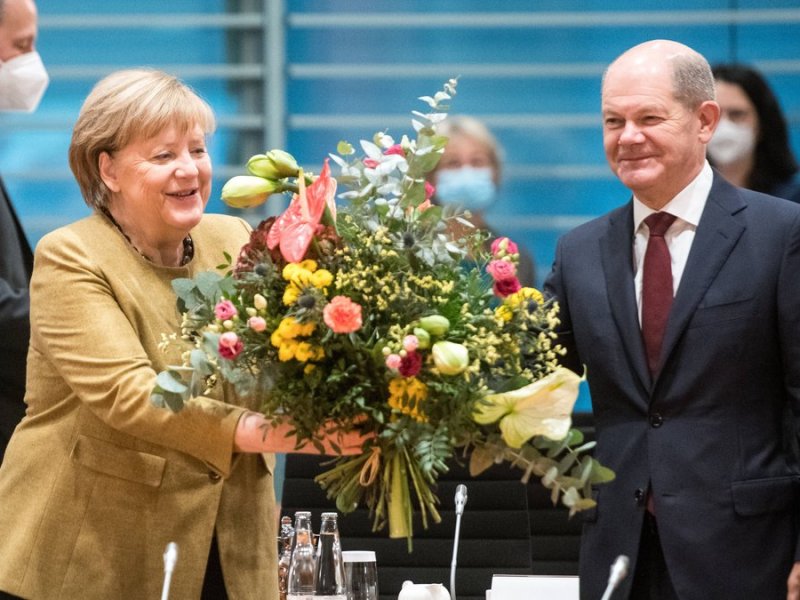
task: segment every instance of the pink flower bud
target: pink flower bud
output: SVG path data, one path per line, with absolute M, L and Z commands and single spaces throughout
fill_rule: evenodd
M 501 237 L 494 240 L 491 245 L 491 250 L 492 254 L 502 256 L 516 254 L 519 252 L 517 244 L 516 244 L 507 237 Z
M 426 181 L 425 184 L 425 200 L 428 201 L 434 195 L 435 191 L 435 187 L 431 183 Z
M 419 345 L 419 339 L 414 335 L 406 335 L 403 340 L 403 347 L 406 351 L 411 352 L 417 349 Z
M 401 366 L 402 358 L 397 354 L 392 353 L 388 355 L 385 360 L 385 363 L 388 369 L 396 370 Z
M 252 316 L 248 321 L 248 326 L 254 331 L 259 332 L 263 332 L 266 328 L 266 322 L 264 318 L 257 316 Z
M 239 339 L 237 334 L 229 331 L 221 335 L 219 339 L 219 345 L 222 347 L 231 348 L 235 347 Z

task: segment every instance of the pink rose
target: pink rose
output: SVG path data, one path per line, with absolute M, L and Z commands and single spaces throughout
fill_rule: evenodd
M 426 181 L 425 184 L 425 201 L 429 201 L 432 196 L 433 196 L 435 192 L 435 188 L 431 183 Z
M 325 323 L 336 333 L 351 333 L 356 331 L 362 327 L 362 309 L 360 305 L 351 301 L 350 299 L 344 296 L 335 296 L 325 307 L 323 311 L 323 318 Z
M 238 314 L 238 312 L 234 304 L 229 300 L 226 299 L 221 301 L 216 305 L 214 309 L 216 318 L 223 321 L 229 319 Z
M 394 144 L 388 148 L 384 151 L 384 155 L 389 155 L 393 154 L 398 156 L 405 157 L 405 153 L 402 148 L 401 144 Z
M 253 316 L 248 321 L 248 326 L 254 331 L 259 332 L 263 332 L 266 328 L 266 322 L 264 318 L 257 316 Z
M 501 237 L 494 240 L 491 245 L 491 251 L 493 255 L 497 255 L 518 254 L 519 250 L 517 245 L 507 237 Z
M 487 265 L 486 270 L 495 281 L 499 281 L 508 279 L 515 278 L 516 274 L 516 266 L 513 262 L 506 260 L 492 260 Z
M 503 298 L 514 293 L 515 293 L 521 289 L 521 285 L 519 281 L 515 276 L 514 278 L 499 280 L 495 281 L 493 288 L 495 295 Z
M 422 365 L 422 356 L 414 350 L 410 352 L 407 352 L 406 356 L 402 357 L 400 365 L 398 369 L 400 373 L 403 377 L 412 377 L 416 375 L 420 372 Z
M 378 161 L 370 158 L 364 158 L 363 161 L 364 166 L 368 168 L 372 168 L 373 169 L 377 167 L 379 163 Z
M 392 370 L 396 370 L 400 367 L 402 359 L 398 354 L 389 354 L 386 358 L 385 363 L 387 367 Z

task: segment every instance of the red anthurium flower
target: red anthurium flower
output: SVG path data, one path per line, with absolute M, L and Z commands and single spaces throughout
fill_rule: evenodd
M 299 262 L 303 260 L 313 237 L 316 232 L 327 206 L 334 221 L 336 216 L 335 197 L 337 182 L 330 174 L 327 158 L 319 177 L 306 189 L 302 172 L 298 178 L 300 192 L 294 195 L 289 206 L 277 219 L 268 233 L 267 244 L 270 249 L 279 246 L 281 254 L 287 262 Z

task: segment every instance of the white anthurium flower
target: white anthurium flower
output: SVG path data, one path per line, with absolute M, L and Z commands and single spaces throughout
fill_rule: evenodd
M 380 161 L 384 155 L 380 147 L 373 143 L 362 139 L 360 143 L 367 157 L 377 161 Z
M 430 113 L 426 114 L 419 111 L 412 111 L 412 114 L 421 118 L 426 119 L 432 123 L 435 124 L 439 123 L 445 120 L 447 116 L 447 113 Z
M 395 180 L 387 183 L 377 188 L 378 193 L 385 196 L 397 196 L 401 194 L 402 190 L 399 180 Z
M 343 169 L 347 168 L 347 164 L 345 160 L 338 155 L 333 153 L 329 153 L 328 155 L 331 160 L 336 164 Z
M 364 168 L 364 176 L 372 185 L 376 185 L 382 183 L 383 177 L 378 171 L 378 167 L 374 168 Z
M 521 388 L 512 391 L 487 395 L 477 406 L 472 418 L 478 423 L 485 425 L 500 421 L 499 425 L 504 440 L 511 448 L 518 448 L 535 435 L 543 435 L 554 440 L 564 439 L 571 426 L 571 414 L 578 395 L 579 384 L 584 379 L 572 371 L 562 367 L 559 367 L 547 376 Z
M 379 164 L 375 169 L 375 171 L 385 176 L 389 175 L 397 169 L 402 173 L 406 172 L 408 168 L 408 165 L 405 157 L 394 154 L 389 154 L 382 157 Z
M 394 139 L 390 135 L 380 132 L 376 134 L 378 144 L 385 149 L 389 148 L 395 144 Z

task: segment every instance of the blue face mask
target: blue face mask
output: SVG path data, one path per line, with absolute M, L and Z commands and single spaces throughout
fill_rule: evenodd
M 445 206 L 450 205 L 459 206 L 463 209 L 478 212 L 485 210 L 493 203 L 496 195 L 496 186 L 493 180 L 492 169 L 488 167 L 476 168 L 466 166 L 456 169 L 449 169 L 441 170 L 437 175 L 436 198 L 441 205 Z

